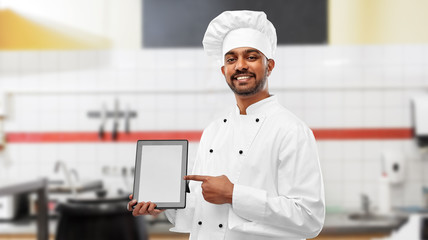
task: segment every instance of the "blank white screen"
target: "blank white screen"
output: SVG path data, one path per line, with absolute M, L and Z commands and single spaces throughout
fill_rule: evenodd
M 143 201 L 162 202 L 180 202 L 180 193 L 182 157 L 182 145 L 143 145 L 142 150 L 140 176 L 140 186 L 138 200 L 139 202 Z

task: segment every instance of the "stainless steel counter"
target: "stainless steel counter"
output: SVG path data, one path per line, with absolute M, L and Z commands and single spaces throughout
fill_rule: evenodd
M 391 216 L 385 218 L 361 219 L 354 220 L 350 218 L 350 214 L 340 213 L 336 214 L 327 214 L 326 217 L 323 229 L 321 234 L 335 235 L 333 234 L 354 234 L 371 233 L 388 234 L 402 226 L 407 220 L 407 216 L 404 214 L 399 214 Z

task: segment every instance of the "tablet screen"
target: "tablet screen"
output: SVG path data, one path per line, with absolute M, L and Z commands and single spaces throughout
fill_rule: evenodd
M 139 202 L 145 202 L 150 201 L 156 203 L 158 208 L 183 208 L 185 205 L 185 180 L 182 179 L 187 173 L 187 140 L 139 140 L 137 144 L 136 170 L 134 182 L 134 197 Z

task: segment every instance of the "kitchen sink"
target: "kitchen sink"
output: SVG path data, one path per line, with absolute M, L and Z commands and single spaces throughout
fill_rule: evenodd
M 100 190 L 103 189 L 103 181 L 101 180 L 90 180 L 88 181 L 84 181 L 76 183 L 75 183 L 74 187 L 76 191 L 76 193 L 80 193 L 84 192 Z M 56 180 L 52 181 L 49 181 L 48 186 L 48 192 L 51 193 L 56 193 L 67 194 L 72 193 L 72 191 L 71 187 L 65 184 L 65 182 Z

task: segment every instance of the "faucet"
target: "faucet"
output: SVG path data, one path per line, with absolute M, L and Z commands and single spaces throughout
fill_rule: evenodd
M 55 163 L 55 173 L 57 173 L 61 167 L 65 176 L 66 182 L 70 188 L 72 193 L 74 197 L 75 196 L 77 195 L 77 191 L 71 179 L 71 171 L 69 171 L 66 165 L 63 161 L 59 160 Z M 76 175 L 77 178 L 77 173 L 74 169 L 74 172 Z
M 370 200 L 368 196 L 369 195 L 363 194 L 361 196 L 361 204 L 363 211 L 366 216 L 371 215 L 370 210 Z

